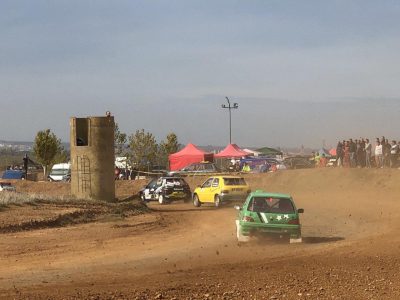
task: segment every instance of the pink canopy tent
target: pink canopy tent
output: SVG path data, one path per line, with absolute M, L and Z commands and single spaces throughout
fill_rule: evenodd
M 190 164 L 203 161 L 207 161 L 212 162 L 214 154 L 210 153 L 207 153 L 202 150 L 198 148 L 193 144 L 189 143 L 187 146 L 178 152 L 169 155 L 169 165 L 171 171 L 179 170 L 185 167 Z
M 240 148 L 235 144 L 230 144 L 226 146 L 226 148 L 219 153 L 214 156 L 217 158 L 238 158 L 251 155 L 252 154 L 245 151 Z

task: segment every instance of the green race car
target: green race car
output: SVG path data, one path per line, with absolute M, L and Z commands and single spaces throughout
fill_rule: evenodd
M 234 206 L 238 211 L 238 215 L 236 220 L 237 234 L 237 238 L 239 242 L 248 242 L 251 236 L 262 235 L 266 235 L 284 237 L 289 237 L 291 243 L 302 241 L 301 236 L 301 228 L 299 214 L 304 212 L 304 209 L 297 209 L 290 195 L 271 193 L 259 190 L 249 194 L 243 206 Z

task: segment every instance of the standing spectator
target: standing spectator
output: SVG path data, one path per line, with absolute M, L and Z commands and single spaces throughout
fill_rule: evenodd
M 369 139 L 366 139 L 365 148 L 364 146 L 365 152 L 365 159 L 366 157 L 365 163 L 367 168 L 371 168 L 371 161 L 370 163 L 371 155 L 372 145 L 370 144 Z
M 311 156 L 309 159 L 310 163 L 315 166 L 315 153 L 313 150 Z
M 245 162 L 242 168 L 242 172 L 246 172 L 247 173 L 251 171 L 250 166 L 249 167 L 248 163 Z
M 138 175 L 138 171 L 136 167 L 135 166 L 132 170 L 131 174 L 131 178 L 132 180 L 136 180 L 136 178 Z
M 398 141 L 398 156 L 396 157 L 399 157 L 400 155 L 400 141 Z M 397 159 L 398 161 L 398 158 Z M 398 163 L 397 164 L 398 166 Z M 399 169 L 400 169 L 400 168 L 399 167 Z
M 390 167 L 393 168 L 397 166 L 397 161 L 399 150 L 399 146 L 394 139 L 392 142 L 390 153 Z
M 375 148 L 375 155 L 376 167 L 379 168 L 383 168 L 383 151 L 381 142 L 378 140 L 376 145 Z
M 355 154 L 356 156 L 356 145 L 351 138 L 349 142 L 350 159 L 350 167 L 355 167 L 356 165 Z
M 363 137 L 360 142 L 360 157 L 361 155 L 360 159 L 360 163 L 361 167 L 365 167 L 366 165 L 366 160 L 365 156 L 366 158 L 365 147 L 365 141 Z
M 320 163 L 319 166 L 322 167 L 326 167 L 327 163 L 327 159 L 324 153 L 323 153 L 320 159 Z
M 321 159 L 319 152 L 316 152 L 314 160 L 315 162 L 315 167 L 319 167 L 320 165 L 320 157 Z
M 349 143 L 347 140 L 345 143 L 343 157 L 343 166 L 347 168 L 351 167 L 350 166 L 350 148 Z
M 384 153 L 385 147 L 385 136 L 382 136 L 380 141 L 380 145 L 382 145 L 382 167 L 384 167 L 385 163 L 385 157 Z
M 121 173 L 119 168 L 116 166 L 115 169 L 115 180 L 119 180 L 120 178 L 120 173 Z
M 387 138 L 385 141 L 385 144 L 383 146 L 383 152 L 385 164 L 383 165 L 386 167 L 390 167 L 390 160 L 391 146 Z
M 341 142 L 339 141 L 337 145 L 336 151 L 337 163 L 337 167 L 341 167 L 343 163 L 343 146 Z
M 362 155 L 363 157 L 362 153 L 363 151 L 362 147 L 361 140 L 356 140 L 356 163 L 358 167 L 362 167 Z

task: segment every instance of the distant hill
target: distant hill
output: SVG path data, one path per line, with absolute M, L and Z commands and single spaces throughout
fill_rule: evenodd
M 31 149 L 33 148 L 33 142 L 19 141 L 12 141 L 0 140 L 0 145 L 6 146 L 21 147 L 25 147 Z M 64 149 L 69 150 L 70 148 L 70 144 L 68 143 L 62 142 L 62 147 L 63 145 Z
M 0 140 L 0 145 L 9 145 L 23 149 L 19 151 L 30 151 L 33 147 L 33 142 L 19 141 L 10 141 Z M 311 154 L 312 151 L 315 151 L 319 149 L 305 148 L 297 147 L 299 148 L 292 147 L 288 148 L 284 147 L 273 147 L 271 148 L 279 149 L 285 153 L 302 155 L 303 154 Z M 207 152 L 218 153 L 226 147 L 224 146 L 206 145 L 204 146 L 198 145 L 198 147 Z M 68 152 L 70 149 L 70 144 L 63 141 L 62 145 Z M 255 150 L 261 147 L 243 146 L 241 147 Z M 180 144 L 178 149 L 182 149 L 185 145 Z

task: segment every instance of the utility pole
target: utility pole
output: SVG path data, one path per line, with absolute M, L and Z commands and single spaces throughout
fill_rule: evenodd
M 229 141 L 230 145 L 232 142 L 232 138 L 231 123 L 231 110 L 234 109 L 238 109 L 238 103 L 233 103 L 233 105 L 232 106 L 228 97 L 225 97 L 228 103 L 228 105 L 222 104 L 222 108 L 225 109 L 229 109 Z

